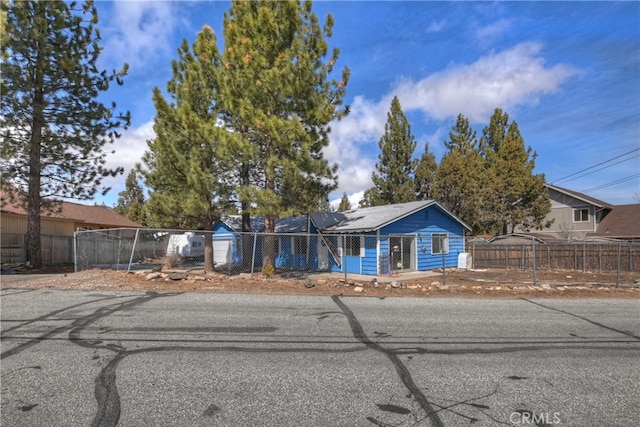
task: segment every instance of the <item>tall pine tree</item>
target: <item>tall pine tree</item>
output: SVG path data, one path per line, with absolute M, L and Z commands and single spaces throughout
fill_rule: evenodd
M 376 165 L 377 172 L 373 172 L 372 179 L 377 190 L 377 200 L 371 200 L 376 204 L 390 204 L 407 202 L 416 200 L 414 174 L 417 162 L 412 158 L 416 147 L 416 142 L 407 119 L 403 112 L 398 97 L 393 97 L 390 110 L 387 114 L 387 121 L 385 125 L 385 131 L 378 144 L 381 152 L 378 157 L 379 161 Z
M 148 142 L 148 149 L 143 158 L 145 168 L 142 172 L 150 191 L 150 197 L 148 203 L 149 219 L 155 226 L 193 228 L 210 231 L 213 223 L 233 202 L 232 162 L 228 160 L 233 154 L 231 139 L 238 137 L 219 124 L 221 112 L 216 101 L 219 95 L 219 73 L 221 68 L 215 37 L 212 28 L 204 27 L 198 34 L 192 50 L 185 39 L 178 51 L 178 59 L 172 62 L 173 76 L 167 85 L 168 102 L 158 88 L 154 88 L 153 99 L 157 111 L 154 123 L 155 139 Z M 213 270 L 213 249 L 211 233 L 205 233 L 205 271 Z
M 479 152 L 479 144 L 476 133 L 471 127 L 467 118 L 460 114 L 455 124 L 449 134 L 449 140 L 443 142 L 448 151 L 441 160 L 437 172 L 436 183 L 434 191 L 436 199 L 441 203 L 452 213 L 469 225 L 476 233 L 484 231 L 483 229 L 485 210 L 490 208 L 493 195 L 491 188 L 492 182 L 491 176 L 492 170 L 485 169 L 485 163 Z
M 424 151 L 417 163 L 414 176 L 416 200 L 432 200 L 435 196 L 434 187 L 435 185 L 438 165 L 434 154 L 429 151 L 429 143 L 426 142 Z
M 325 203 L 329 192 L 337 186 L 336 165 L 329 165 L 321 152 L 329 143 L 330 122 L 346 114 L 349 109 L 342 107 L 345 90 L 349 77 L 349 71 L 346 67 L 338 80 L 331 79 L 339 52 L 336 48 L 330 54 L 326 39 L 332 36 L 333 19 L 329 14 L 323 27 L 312 10 L 312 2 L 288 1 L 243 0 L 233 2 L 224 19 L 224 48 L 221 61 L 224 68 L 221 74 L 219 101 L 222 105 L 225 123 L 238 137 L 235 150 L 240 176 L 239 194 L 245 223 L 249 213 L 265 216 L 265 231 L 272 234 L 275 230 L 275 219 L 293 213 L 307 211 Z M 263 268 L 267 271 L 273 268 L 275 256 L 275 238 L 267 238 L 264 243 Z
M 515 228 L 519 226 L 526 230 L 535 229 L 541 229 L 549 224 L 544 222 L 544 218 L 551 208 L 551 203 L 548 197 L 548 192 L 544 186 L 545 180 L 544 174 L 534 174 L 535 162 L 537 155 L 530 147 L 525 148 L 524 140 L 515 121 L 509 123 L 509 116 L 499 108 L 495 110 L 488 126 L 484 128 L 481 140 L 481 152 L 486 163 L 486 168 L 492 172 L 493 187 L 491 189 L 496 196 L 491 205 L 491 210 L 485 210 L 486 225 L 491 232 L 505 234 L 514 232 Z
M 125 190 L 119 193 L 117 204 L 112 210 L 117 213 L 126 217 L 129 219 L 142 225 L 146 225 L 145 197 L 143 189 L 138 182 L 136 170 L 135 169 L 130 171 L 125 182 Z
M 99 191 L 105 194 L 109 189 L 101 186 L 101 179 L 121 173 L 122 168 L 110 169 L 105 167 L 105 145 L 111 143 L 119 136 L 117 130 L 130 124 L 129 114 L 116 114 L 115 103 L 106 106 L 98 100 L 101 92 L 107 91 L 112 81 L 121 84 L 128 65 L 119 71 L 108 72 L 98 69 L 97 61 L 102 49 L 99 45 L 100 37 L 97 28 L 98 14 L 92 0 L 84 2 L 81 7 L 62 1 L 14 1 L 1 1 L 2 12 L 6 14 L 0 47 L 1 51 L 0 110 L 2 186 L 27 209 L 26 259 L 36 268 L 42 265 L 40 242 L 42 209 L 48 208 L 45 200 L 63 198 L 90 199 Z

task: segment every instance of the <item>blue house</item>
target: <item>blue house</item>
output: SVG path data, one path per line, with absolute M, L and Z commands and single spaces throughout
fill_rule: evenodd
M 312 213 L 307 215 L 286 218 L 276 222 L 276 267 L 282 269 L 345 272 L 354 274 L 381 275 L 404 271 L 424 271 L 442 267 L 456 267 L 459 254 L 465 252 L 464 236 L 469 227 L 434 201 L 417 201 L 398 204 L 357 209 L 341 212 Z M 252 234 L 241 234 L 240 216 L 223 218 L 214 225 L 214 260 L 217 265 L 239 265 L 251 262 L 254 266 L 262 263 L 264 220 L 258 216 L 251 219 Z

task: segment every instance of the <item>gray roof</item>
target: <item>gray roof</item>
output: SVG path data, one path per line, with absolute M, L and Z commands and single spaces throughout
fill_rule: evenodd
M 372 231 L 377 230 L 391 223 L 432 205 L 438 205 L 434 200 L 427 200 L 425 201 L 418 201 L 350 210 L 336 213 L 317 213 L 311 214 L 312 221 L 322 232 L 333 232 Z M 468 228 L 464 223 L 450 214 L 455 219 Z M 440 207 L 446 212 L 449 212 Z
M 556 191 L 570 196 L 583 201 L 599 208 L 612 208 L 613 206 L 608 203 L 603 201 L 579 192 L 556 186 L 549 184 L 545 184 L 546 187 Z
M 275 232 L 278 233 L 284 233 L 307 232 L 307 222 L 308 220 L 306 215 L 289 217 L 276 221 Z M 225 215 L 221 217 L 221 221 L 234 231 L 237 232 L 241 232 L 242 228 L 242 217 L 239 215 Z M 264 217 L 258 216 L 252 216 L 250 220 L 251 232 L 264 232 L 265 226 Z
M 426 200 L 356 209 L 340 212 L 330 212 L 310 213 L 309 216 L 305 215 L 284 218 L 276 221 L 275 233 L 300 233 L 308 231 L 308 222 L 309 218 L 320 232 L 353 232 L 374 231 L 423 209 L 433 205 L 437 206 L 466 228 L 470 230 L 468 226 L 433 200 Z M 242 224 L 240 215 L 222 216 L 221 221 L 235 231 L 240 233 Z M 264 217 L 251 217 L 251 232 L 264 232 Z

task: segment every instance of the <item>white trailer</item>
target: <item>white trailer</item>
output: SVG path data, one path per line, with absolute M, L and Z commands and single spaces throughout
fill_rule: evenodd
M 173 234 L 169 236 L 169 240 L 167 248 L 167 256 L 175 255 L 179 255 L 186 258 L 200 257 L 204 256 L 204 235 L 198 235 L 191 233 L 179 234 Z

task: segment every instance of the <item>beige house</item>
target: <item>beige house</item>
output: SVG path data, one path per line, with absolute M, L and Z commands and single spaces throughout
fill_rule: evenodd
M 51 212 L 43 212 L 41 218 L 42 253 L 44 264 L 71 262 L 72 258 L 70 254 L 72 249 L 74 232 L 78 230 L 92 230 L 114 228 L 142 228 L 142 225 L 114 212 L 106 206 L 94 206 L 68 202 L 62 202 L 57 209 Z M 10 263 L 19 263 L 24 261 L 24 240 L 27 230 L 27 213 L 25 209 L 17 204 L 10 201 L 4 192 L 0 192 L 0 245 L 3 264 Z
M 573 239 L 583 239 L 591 237 L 633 240 L 640 238 L 640 204 L 628 205 L 613 205 L 579 192 L 556 186 L 545 184 L 549 191 L 549 196 L 551 203 L 551 210 L 545 220 L 554 220 L 551 226 L 542 230 L 535 230 L 535 235 L 542 238 Z M 523 231 L 519 229 L 515 233 L 522 233 Z

